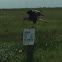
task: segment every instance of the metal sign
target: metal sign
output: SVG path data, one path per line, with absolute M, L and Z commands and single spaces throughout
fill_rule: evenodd
M 29 28 L 31 29 L 24 29 L 23 36 L 23 45 L 34 45 L 35 32 L 35 29 L 33 28 Z

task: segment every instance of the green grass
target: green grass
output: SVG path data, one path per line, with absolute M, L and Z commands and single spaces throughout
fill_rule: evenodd
M 36 25 L 35 26 L 35 31 L 36 29 L 35 36 L 35 43 L 34 48 L 35 46 L 33 56 L 34 59 L 33 62 L 62 62 L 62 8 L 31 8 L 33 9 L 37 9 L 41 11 L 42 10 L 45 15 L 40 18 L 42 18 L 46 21 L 48 22 L 46 23 L 45 23 L 41 21 L 37 21 Z M 22 42 L 23 40 L 23 32 L 24 28 L 30 28 L 32 24 L 32 22 L 30 21 L 26 21 L 22 20 L 24 19 L 24 17 L 28 16 L 26 13 L 27 10 L 31 10 L 29 9 L 3 9 L 1 10 L 0 8 L 0 62 L 5 62 L 3 61 L 8 62 L 25 62 L 27 58 L 26 51 L 26 46 L 23 46 Z M 21 53 L 18 52 L 19 49 L 23 49 L 23 52 Z

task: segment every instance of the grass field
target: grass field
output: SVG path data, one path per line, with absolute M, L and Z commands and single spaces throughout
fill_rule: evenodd
M 42 10 L 45 15 L 40 18 L 42 18 L 46 21 L 48 22 L 46 23 L 45 23 L 41 21 L 37 21 L 36 25 L 35 26 L 35 31 L 36 29 L 35 36 L 35 43 L 34 47 L 35 47 L 34 49 L 33 62 L 62 62 L 62 8 L 35 8 L 41 11 Z M 0 9 L 0 62 L 26 62 L 27 57 L 26 52 L 26 46 L 23 46 L 22 42 L 23 40 L 23 32 L 24 28 L 31 28 L 29 27 L 33 24 L 32 23 L 31 21 L 26 21 L 22 20 L 24 19 L 24 17 L 28 16 L 26 13 L 27 10 L 31 10 L 29 9 Z M 23 50 L 22 53 L 19 53 L 18 50 L 21 49 Z M 34 7 L 33 9 L 35 9 Z

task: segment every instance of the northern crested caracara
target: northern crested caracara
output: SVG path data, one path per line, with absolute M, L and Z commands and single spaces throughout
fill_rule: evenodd
M 27 10 L 27 14 L 30 16 L 28 18 L 24 18 L 24 20 L 28 20 L 27 19 L 30 21 L 34 21 L 33 22 L 34 25 L 38 19 L 43 21 L 45 21 L 41 19 L 40 16 L 44 16 L 40 11 L 36 10 L 29 10 L 28 12 Z

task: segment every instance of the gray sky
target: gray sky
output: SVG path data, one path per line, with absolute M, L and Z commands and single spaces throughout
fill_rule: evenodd
M 0 8 L 27 8 L 25 7 L 30 8 L 43 7 L 62 7 L 62 0 L 0 0 Z

